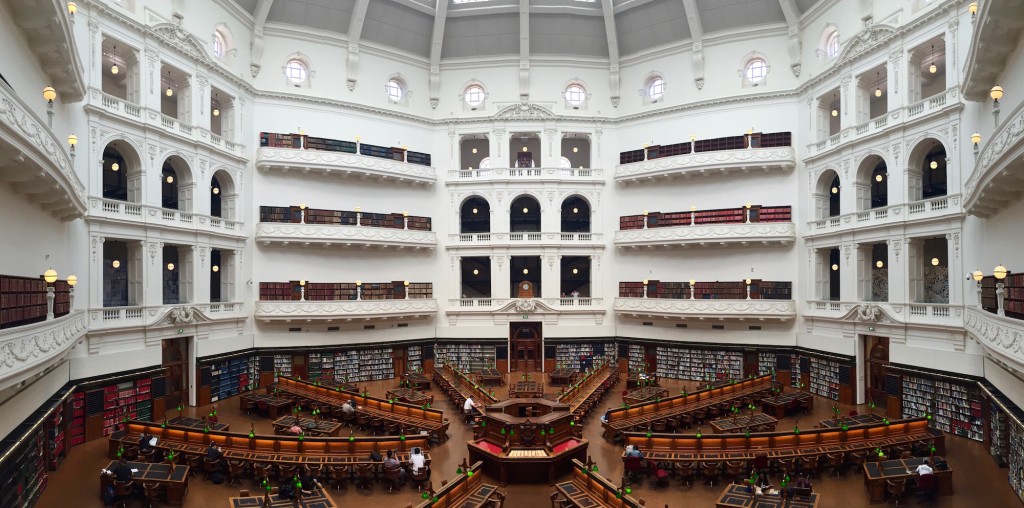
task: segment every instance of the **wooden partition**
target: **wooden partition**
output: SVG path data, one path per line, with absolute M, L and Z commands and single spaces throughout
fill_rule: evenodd
M 617 382 L 618 372 L 610 363 L 606 363 L 591 372 L 583 379 L 573 385 L 570 385 L 567 390 L 558 397 L 558 402 L 564 403 L 569 405 L 572 412 L 576 413 L 585 402 L 599 389 L 607 382 L 613 379 Z
M 694 435 L 652 434 L 629 432 L 625 433 L 625 444 L 637 446 L 651 459 L 686 462 L 738 460 L 752 460 L 756 455 L 767 454 L 773 459 L 843 452 L 873 451 L 878 448 L 889 449 L 895 446 L 906 445 L 922 442 L 934 444 L 937 454 L 944 454 L 944 434 L 940 431 L 929 427 L 929 421 L 923 418 L 891 421 L 888 425 L 879 423 L 851 427 L 847 430 L 833 429 L 810 429 L 797 433 L 793 431 L 761 433 L 751 433 L 749 437 L 735 434 L 704 435 L 699 438 Z
M 642 506 L 638 500 L 622 492 L 612 482 L 596 473 L 588 470 L 586 466 L 578 460 L 572 459 L 573 473 L 571 480 L 556 484 L 556 491 L 574 506 L 594 506 L 614 508 L 638 508 Z
M 453 368 L 449 365 L 445 365 L 440 369 L 436 370 L 446 381 L 466 397 L 472 396 L 478 404 L 492 404 L 499 400 L 487 390 L 484 385 L 476 380 L 471 378 L 469 374 Z
M 421 503 L 416 508 L 439 508 L 462 507 L 464 502 L 471 501 L 471 497 L 480 497 L 483 503 L 498 489 L 494 486 L 484 484 L 480 470 L 483 463 L 478 461 L 451 480 L 439 490 L 428 493 L 428 498 Z M 468 506 L 482 506 L 482 504 L 471 504 Z
M 159 438 L 155 447 L 163 454 L 172 451 L 181 458 L 178 463 L 184 463 L 184 455 L 205 455 L 210 442 L 222 447 L 225 458 L 244 460 L 250 462 L 341 465 L 369 462 L 369 453 L 375 450 L 384 455 L 387 450 L 395 450 L 400 461 L 407 462 L 409 453 L 415 446 L 425 450 L 429 447 L 429 438 L 424 435 L 324 438 L 320 437 L 300 438 L 293 436 L 257 435 L 250 437 L 248 433 L 205 431 L 183 427 L 177 427 L 150 422 L 130 421 L 125 424 L 126 430 L 116 432 L 110 436 L 108 444 L 108 457 L 114 460 L 120 447 L 137 445 L 143 433 Z M 428 464 L 430 458 L 425 454 Z

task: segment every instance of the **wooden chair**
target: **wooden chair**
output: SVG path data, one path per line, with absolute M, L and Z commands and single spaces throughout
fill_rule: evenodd
M 369 463 L 358 463 L 355 465 L 355 469 L 357 484 L 357 489 L 361 489 L 365 488 L 372 491 L 370 483 L 372 479 L 373 471 L 373 464 Z
M 365 414 L 361 413 L 357 413 L 355 419 L 355 423 L 357 427 L 361 430 L 365 430 L 369 424 L 370 420 Z
M 668 487 L 668 482 L 670 474 L 671 463 L 655 463 L 654 468 L 653 476 L 655 483 L 652 487 L 653 490 L 660 486 Z
M 131 501 L 134 494 L 134 482 L 130 480 L 126 482 L 121 482 L 115 481 L 113 484 L 118 507 L 126 508 Z
M 664 433 L 667 427 L 666 419 L 659 419 L 653 423 L 652 427 L 652 431 L 659 433 Z
M 293 464 L 283 464 L 278 464 L 278 478 L 282 481 L 288 481 L 294 479 L 298 473 L 298 469 L 297 465 Z
M 886 490 L 895 501 L 896 506 L 898 507 L 906 490 L 906 479 L 896 479 L 894 480 L 886 480 Z
M 143 483 L 145 499 L 148 504 L 149 508 L 153 508 L 155 502 L 159 502 L 162 501 L 162 486 L 158 483 Z
M 156 450 L 152 447 L 146 450 L 140 450 L 138 453 L 138 457 L 141 462 L 153 463 L 157 455 Z
M 809 414 L 811 410 L 812 404 L 812 399 L 807 398 L 803 399 L 800 399 L 799 409 L 802 414 Z
M 794 458 L 780 458 L 776 460 L 776 468 L 779 473 L 783 478 L 787 475 L 795 476 L 796 471 L 795 460 Z
M 242 406 L 248 416 L 254 411 L 258 409 L 258 404 L 250 399 L 242 399 Z
M 826 455 L 827 459 L 827 463 L 831 470 L 830 471 L 829 475 L 838 478 L 842 475 L 845 465 L 845 455 L 841 451 L 836 453 L 829 453 Z
M 694 422 L 694 417 L 692 413 L 687 413 L 682 415 L 679 419 L 679 427 L 687 429 L 691 429 Z
M 720 475 L 720 465 L 716 462 L 701 462 L 700 469 L 701 469 L 701 473 L 704 478 L 705 483 L 713 487 L 716 480 L 718 480 Z
M 336 490 L 341 490 L 342 486 L 346 483 L 349 477 L 350 467 L 346 465 L 333 465 L 328 467 L 330 468 L 331 480 L 334 482 Z M 347 485 L 344 486 L 347 490 Z
M 680 462 L 676 464 L 676 472 L 679 476 L 680 480 L 680 485 L 686 484 L 687 488 L 692 485 L 692 480 L 696 473 L 694 463 L 690 462 Z
M 206 479 L 209 480 L 211 475 L 217 472 L 220 468 L 220 459 L 212 459 L 204 457 L 202 460 L 202 468 Z
M 551 508 L 566 508 L 572 506 L 571 502 L 569 500 L 562 498 L 559 491 L 556 491 L 551 493 L 549 497 L 551 502 Z
M 385 465 L 383 469 L 383 476 L 385 481 L 388 482 L 388 491 L 389 493 L 393 492 L 396 488 L 400 487 L 399 482 L 401 478 L 402 470 L 400 465 L 391 466 Z
M 642 466 L 642 458 L 635 456 L 627 456 L 625 459 L 624 469 L 626 478 L 629 484 L 639 481 L 640 476 L 643 474 L 644 470 Z
M 733 483 L 742 484 L 743 480 L 747 478 L 748 469 L 745 462 L 741 461 L 730 461 L 726 461 L 727 475 L 731 478 Z
M 205 457 L 201 454 L 185 454 L 185 460 L 186 464 L 189 468 L 189 476 L 195 476 L 198 471 L 204 471 L 203 462 Z
M 412 472 L 410 476 L 412 482 L 414 486 L 416 486 L 418 492 L 421 492 L 423 487 L 425 483 L 429 482 L 430 476 L 430 470 L 428 466 L 426 466 L 416 471 Z
M 259 462 L 252 465 L 254 478 L 258 480 L 263 479 L 270 480 L 273 475 L 273 464 L 271 463 L 262 462 L 262 463 Z
M 238 497 L 249 497 L 250 493 L 249 489 L 239 489 L 238 493 Z
M 241 477 L 245 475 L 246 463 L 244 460 L 227 460 L 227 483 L 232 484 L 236 482 L 240 484 Z
M 507 496 L 506 492 L 500 490 L 496 490 L 489 501 L 488 508 L 503 508 L 505 500 Z

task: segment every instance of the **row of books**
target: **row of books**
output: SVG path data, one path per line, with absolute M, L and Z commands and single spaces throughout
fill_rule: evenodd
M 711 381 L 725 379 L 741 379 L 743 372 L 743 356 L 741 352 L 733 351 L 722 351 L 688 348 L 659 346 L 656 349 L 657 371 L 658 377 L 704 381 Z
M 406 216 L 401 213 L 377 213 L 307 208 L 303 212 L 299 206 L 260 206 L 260 222 L 289 223 L 299 223 L 303 221 L 303 215 L 306 224 L 342 225 L 430 231 L 432 226 L 430 217 L 413 216 Z
M 455 343 L 456 344 L 434 345 L 435 363 L 437 367 L 448 365 L 464 372 L 474 372 L 486 367 L 494 367 L 496 359 L 496 350 L 495 345 Z
M 361 288 L 354 283 L 321 283 L 307 282 L 304 289 L 305 301 L 340 301 L 361 299 L 365 300 L 410 299 L 422 299 L 433 298 L 431 282 L 410 282 L 407 287 L 404 280 L 378 283 L 362 283 Z M 303 289 L 298 280 L 289 282 L 259 282 L 260 301 L 300 300 L 303 294 Z
M 46 320 L 47 312 L 47 283 L 41 278 L 36 278 L 0 275 L 0 329 L 20 326 Z M 54 305 L 53 312 L 56 318 L 70 313 L 70 287 L 65 280 L 59 280 L 54 283 Z
M 674 212 L 648 212 L 647 214 L 620 216 L 620 230 L 644 229 L 646 223 L 647 228 L 688 226 L 693 225 L 754 223 L 769 222 L 792 222 L 791 206 L 772 206 L 752 205 L 749 209 L 744 206 L 735 208 Z
M 779 132 L 777 133 L 755 133 L 744 135 L 710 139 L 666 145 L 650 145 L 643 149 L 620 152 L 620 164 L 625 164 L 655 159 L 695 153 L 714 151 L 792 146 L 791 132 Z
M 400 147 L 387 147 L 334 139 L 313 137 L 303 134 L 285 134 L 260 132 L 260 147 L 302 149 L 326 151 L 349 153 L 358 153 L 365 156 L 391 159 L 419 165 L 431 166 L 431 154 L 409 151 Z
M 747 285 L 744 280 L 735 282 L 695 282 L 692 286 L 694 299 L 747 299 Z M 773 299 L 788 300 L 792 299 L 792 282 L 786 281 L 765 281 L 758 279 L 752 279 L 749 288 L 750 299 Z M 655 280 L 648 280 L 646 298 L 691 299 L 691 284 L 687 282 L 671 282 Z M 632 298 L 644 298 L 644 282 L 620 281 L 619 286 L 619 297 Z

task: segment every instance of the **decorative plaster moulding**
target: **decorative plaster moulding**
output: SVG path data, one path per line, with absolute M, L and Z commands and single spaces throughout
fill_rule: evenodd
M 347 153 L 297 149 L 263 147 L 258 149 L 255 162 L 256 168 L 266 172 L 272 169 L 287 172 L 293 171 L 305 173 L 315 172 L 320 175 L 332 175 L 370 177 L 385 181 L 394 181 L 420 184 L 433 185 L 437 180 L 435 168 L 431 167 L 406 163 L 393 160 Z
M 653 228 L 615 231 L 614 242 L 617 247 L 652 247 L 722 246 L 727 244 L 756 245 L 777 245 L 784 246 L 794 243 L 796 236 L 794 223 L 752 223 L 659 227 Z
M 343 301 L 256 301 L 255 319 L 265 322 L 279 322 L 283 323 L 316 321 L 321 322 L 375 321 L 393 319 L 431 318 L 437 315 L 438 307 L 436 299 L 421 299 L 373 300 Z
M 1024 321 L 1017 319 L 998 316 L 974 306 L 966 307 L 964 322 L 964 328 L 967 333 L 974 338 L 992 355 L 1010 364 L 1018 371 L 1024 371 Z
M 747 173 L 760 170 L 766 173 L 773 169 L 789 171 L 796 167 L 796 155 L 793 147 L 779 147 L 777 148 L 759 148 L 702 152 L 617 165 L 615 172 L 615 180 L 622 183 L 652 181 L 660 177 L 680 176 L 687 178 L 697 175 L 705 176 L 722 175 L 739 172 Z
M 922 225 L 961 219 L 964 213 L 961 207 L 961 195 L 955 194 L 923 200 L 860 211 L 808 222 L 803 234 L 804 239 L 827 237 L 852 233 L 864 233 L 895 226 L 911 229 Z
M 73 19 L 67 12 L 67 2 L 52 0 L 26 1 L 7 2 L 11 25 L 21 28 L 21 33 L 25 38 L 25 47 L 33 53 L 41 69 L 47 76 L 49 83 L 58 93 L 57 102 L 68 104 L 79 102 L 85 95 L 84 69 L 74 33 Z M 8 71 L 13 66 L 5 66 Z
M 864 326 L 877 326 L 881 329 L 888 327 L 892 328 L 894 333 L 901 331 L 905 332 L 907 326 L 911 326 L 920 329 L 930 329 L 952 331 L 963 330 L 964 309 L 963 305 L 921 303 L 863 302 L 809 300 L 802 316 L 807 319 L 860 324 Z M 961 339 L 954 341 L 954 345 L 959 351 L 963 350 L 962 332 Z
M 89 309 L 89 327 L 90 335 L 109 332 L 119 332 L 127 330 L 140 330 L 155 331 L 165 328 L 174 328 L 184 326 L 200 326 L 230 321 L 245 321 L 248 317 L 244 310 L 244 304 L 240 302 L 215 302 L 217 303 L 175 304 L 154 306 L 106 307 Z M 90 351 L 95 354 L 101 345 L 90 342 Z
M 1019 176 L 1024 166 L 1021 161 L 1024 156 L 1024 102 L 1013 111 L 992 135 L 977 158 L 974 169 L 964 185 L 964 207 L 966 212 L 983 218 L 991 216 L 999 212 L 1024 189 L 1024 184 Z
M 512 233 L 500 232 L 498 233 L 457 233 L 449 234 L 449 242 L 446 246 L 447 249 L 474 248 L 486 247 L 491 248 L 512 248 L 521 247 L 526 248 L 549 247 L 584 247 L 594 249 L 604 249 L 603 233 L 525 232 L 518 232 Z
M 436 233 L 432 231 L 411 230 L 360 226 L 282 223 L 258 223 L 256 229 L 256 242 L 265 245 L 278 244 L 284 246 L 295 244 L 303 245 L 318 244 L 327 247 L 335 246 L 346 247 L 354 245 L 366 247 L 429 249 L 435 248 L 437 243 Z
M 6 329 L 0 331 L 0 389 L 6 386 L 14 379 L 24 379 L 34 373 L 39 372 L 61 361 L 80 338 L 84 337 L 87 331 L 87 320 L 85 311 L 79 310 L 62 317 L 38 323 Z
M 606 311 L 601 298 L 578 297 L 574 298 L 502 298 L 456 299 L 449 300 L 445 313 L 448 317 L 450 326 L 494 325 L 503 326 L 513 321 L 530 320 L 540 320 L 547 325 L 602 325 Z
M 450 186 L 455 185 L 488 182 L 544 183 L 548 182 L 557 183 L 563 182 L 576 185 L 581 184 L 605 184 L 604 170 L 599 168 L 577 168 L 545 167 L 543 168 L 485 168 L 449 170 L 445 183 Z
M 667 299 L 659 298 L 631 298 L 617 297 L 614 303 L 614 311 L 619 315 L 625 317 L 661 317 L 682 319 L 746 321 L 787 321 L 797 318 L 795 302 L 791 300 L 764 300 L 760 299 L 742 300 Z

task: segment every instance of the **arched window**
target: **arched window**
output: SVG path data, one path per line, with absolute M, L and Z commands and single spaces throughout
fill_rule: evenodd
M 833 29 L 827 36 L 825 40 L 825 53 L 831 61 L 838 57 L 840 49 L 838 31 Z
M 568 104 L 577 109 L 586 102 L 586 91 L 583 86 L 577 83 L 573 83 L 566 88 L 564 96 Z
M 754 58 L 748 61 L 744 69 L 744 78 L 751 83 L 758 83 L 765 79 L 768 73 L 769 68 L 766 62 L 763 58 Z
M 393 77 L 392 79 L 388 80 L 385 86 L 385 89 L 388 99 L 393 102 L 398 102 L 402 100 L 405 94 L 405 89 L 402 83 Z
M 297 86 L 305 83 L 309 75 L 309 70 L 306 63 L 294 57 L 285 64 L 285 75 L 289 82 Z
M 484 102 L 485 96 L 484 89 L 479 85 L 475 84 L 468 87 L 463 94 L 463 98 L 466 104 L 472 108 L 476 108 Z
M 654 76 L 647 81 L 645 88 L 647 96 L 653 103 L 659 100 L 664 96 L 665 90 L 665 84 L 664 79 L 660 76 Z
M 215 31 L 213 35 L 213 55 L 218 59 L 222 59 L 227 49 L 227 44 L 223 34 L 219 31 Z

